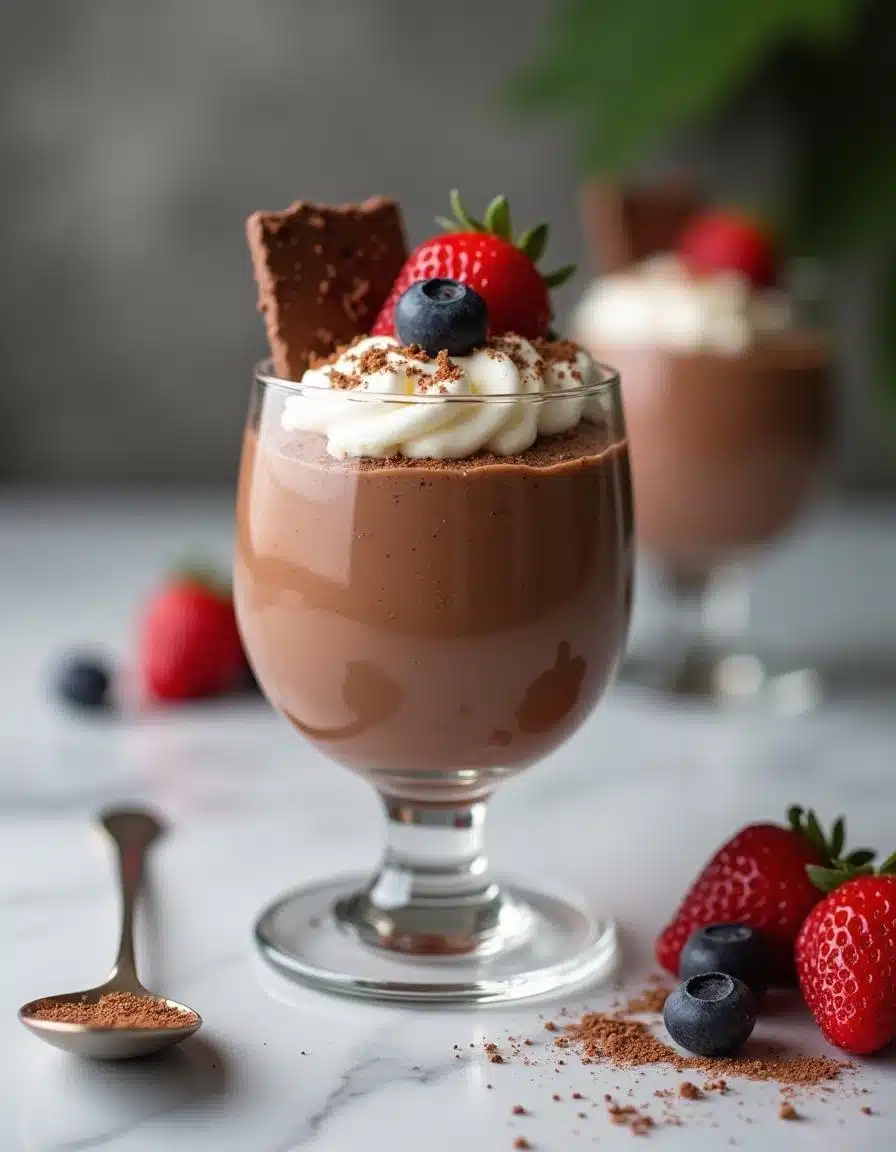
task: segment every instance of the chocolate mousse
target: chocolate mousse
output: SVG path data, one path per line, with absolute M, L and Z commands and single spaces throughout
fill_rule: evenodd
M 404 796 L 486 792 L 499 776 L 522 768 L 557 747 L 587 717 L 612 675 L 627 629 L 632 577 L 631 512 L 625 443 L 603 426 L 583 423 L 574 431 L 544 440 L 518 457 L 477 456 L 466 460 L 332 460 L 320 435 L 283 433 L 276 409 L 266 408 L 246 435 L 238 503 L 235 590 L 243 634 L 260 681 L 277 709 L 330 756 Z
M 575 334 L 595 356 L 620 371 L 632 451 L 638 539 L 666 570 L 691 579 L 769 543 L 789 527 L 815 490 L 823 468 L 831 431 L 830 346 L 825 334 L 801 326 L 784 291 L 751 283 L 736 260 L 760 261 L 758 230 L 741 224 L 740 247 L 729 273 L 722 267 L 716 276 L 694 275 L 672 254 L 696 223 L 706 219 L 695 194 L 684 185 L 655 189 L 606 188 L 592 192 L 588 204 L 599 263 L 612 271 L 588 291 L 576 315 Z

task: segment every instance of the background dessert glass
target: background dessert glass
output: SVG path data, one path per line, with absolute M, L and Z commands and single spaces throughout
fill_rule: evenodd
M 626 407 L 630 428 L 639 542 L 653 562 L 661 599 L 662 625 L 651 647 L 628 658 L 625 678 L 678 694 L 715 699 L 755 698 L 771 687 L 782 705 L 804 710 L 815 702 L 820 687 L 811 668 L 791 668 L 783 654 L 744 651 L 743 636 L 750 612 L 749 562 L 792 527 L 818 489 L 828 446 L 830 425 L 829 349 L 823 337 L 803 330 L 730 357 L 710 352 L 684 354 L 662 349 L 611 349 L 626 382 Z
M 747 284 L 717 281 L 710 315 L 693 294 L 695 284 L 683 269 L 668 265 L 685 227 L 703 207 L 693 186 L 675 181 L 641 187 L 600 183 L 590 186 L 584 204 L 586 226 L 604 278 L 589 289 L 574 317 L 573 334 L 594 356 L 611 361 L 621 373 L 632 455 L 638 543 L 652 562 L 648 569 L 656 578 L 656 628 L 639 628 L 621 674 L 624 681 L 709 701 L 762 698 L 793 712 L 809 709 L 819 700 L 821 685 L 815 669 L 795 666 L 785 650 L 744 651 L 744 635 L 750 614 L 750 564 L 790 529 L 818 490 L 828 451 L 832 424 L 831 363 L 827 290 L 822 270 L 814 261 L 796 260 L 782 271 L 779 291 L 756 296 Z M 609 274 L 617 286 L 620 274 L 639 304 L 638 331 L 623 338 L 618 310 L 608 324 L 603 289 Z M 651 285 L 652 324 L 645 329 L 642 293 Z M 699 329 L 710 322 L 726 347 L 715 347 Z M 743 323 L 757 328 L 746 340 Z
M 364 405 L 390 403 L 381 395 L 327 391 L 275 379 L 265 363 L 255 376 L 243 451 L 237 513 L 235 600 L 241 630 L 257 679 L 274 706 L 328 756 L 367 778 L 382 796 L 388 826 L 385 857 L 375 877 L 327 879 L 285 896 L 262 915 L 255 932 L 267 959 L 305 982 L 350 994 L 393 999 L 468 1002 L 516 999 L 591 979 L 610 968 L 616 948 L 613 927 L 576 902 L 513 885 L 497 885 L 481 846 L 486 801 L 498 783 L 554 750 L 586 720 L 614 672 L 625 642 L 631 599 L 632 559 L 631 493 L 618 376 L 599 369 L 597 384 L 576 390 L 520 396 L 403 397 L 394 404 L 457 404 L 486 417 L 514 405 L 580 403 L 587 414 L 572 433 L 538 441 L 524 456 L 456 461 L 334 460 L 321 434 L 285 430 L 284 410 L 298 403 Z

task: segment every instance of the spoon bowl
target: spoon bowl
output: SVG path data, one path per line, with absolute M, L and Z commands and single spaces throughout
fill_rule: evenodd
M 39 1014 L 43 1007 L 69 1003 L 94 1004 L 113 991 L 124 991 L 120 986 L 115 988 L 104 985 L 94 989 L 39 998 L 22 1006 L 18 1014 L 19 1019 L 30 1031 L 48 1044 L 71 1053 L 97 1059 L 126 1059 L 149 1055 L 176 1044 L 198 1031 L 202 1024 L 202 1018 L 187 1006 L 141 989 L 127 989 L 133 994 L 183 1012 L 186 1023 L 181 1027 L 137 1028 L 133 1027 L 104 1027 L 42 1019 Z
M 163 831 L 162 825 L 151 813 L 138 809 L 113 809 L 102 814 L 100 823 L 117 849 L 122 922 L 119 953 L 108 982 L 95 988 L 39 998 L 23 1005 L 17 1014 L 21 1023 L 43 1041 L 67 1052 L 97 1059 L 115 1060 L 146 1056 L 177 1044 L 198 1031 L 202 1024 L 200 1015 L 187 1006 L 148 991 L 138 980 L 135 963 L 133 933 L 135 907 L 141 883 L 144 857 L 150 845 Z M 184 1025 L 153 1027 L 111 1026 L 50 1020 L 39 1016 L 42 1009 L 68 1004 L 95 1005 L 104 997 L 114 993 L 123 993 L 184 1013 Z

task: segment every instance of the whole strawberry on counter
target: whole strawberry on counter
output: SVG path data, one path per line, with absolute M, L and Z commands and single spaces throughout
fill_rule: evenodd
M 842 864 L 834 868 L 814 867 L 808 871 L 816 884 L 828 894 L 810 911 L 796 942 L 795 959 L 801 991 L 823 1034 L 833 1044 L 855 1055 L 867 1055 L 882 1049 L 896 1037 L 896 853 L 875 872 L 866 859 L 853 866 Z
M 203 572 L 188 570 L 170 577 L 150 599 L 141 622 L 138 643 L 138 667 L 144 693 L 151 699 L 174 702 L 218 695 L 233 690 L 246 680 L 246 662 L 236 622 L 230 590 Z
M 575 265 L 567 265 L 544 277 L 536 266 L 546 246 L 548 227 L 544 223 L 524 232 L 515 241 L 512 235 L 510 209 L 506 198 L 498 195 L 489 205 L 482 221 L 475 219 L 466 209 L 457 191 L 451 192 L 452 219 L 439 218 L 437 222 L 446 230 L 446 234 L 426 240 L 410 253 L 372 328 L 372 335 L 395 335 L 394 308 L 400 297 L 415 282 L 438 278 L 459 281 L 472 287 L 487 304 L 490 335 L 512 332 L 529 339 L 547 336 L 552 316 L 549 290 L 563 283 L 575 272 Z
M 836 820 L 830 838 L 826 838 L 814 814 L 793 806 L 788 812 L 789 826 L 758 822 L 745 827 L 716 852 L 686 894 L 671 923 L 660 933 L 655 950 L 659 964 L 678 977 L 681 950 L 695 929 L 713 924 L 741 923 L 760 932 L 768 964 L 767 983 L 785 985 L 794 983 L 793 947 L 804 921 L 822 895 L 807 873 L 807 866 L 830 867 L 842 854 L 845 832 L 843 819 Z M 868 858 L 862 851 L 847 860 L 863 862 Z

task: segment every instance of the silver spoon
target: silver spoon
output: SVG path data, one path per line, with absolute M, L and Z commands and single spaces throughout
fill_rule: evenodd
M 136 809 L 111 809 L 101 814 L 100 823 L 117 847 L 119 884 L 122 904 L 120 945 L 117 958 L 108 981 L 100 986 L 82 991 L 41 998 L 23 1005 L 18 1014 L 20 1021 L 41 1040 L 69 1052 L 100 1059 L 123 1059 L 147 1055 L 178 1043 L 198 1030 L 202 1023 L 201 1017 L 190 1008 L 150 992 L 138 981 L 134 951 L 134 911 L 141 883 L 144 858 L 150 846 L 163 830 L 159 822 L 148 812 Z M 103 996 L 113 992 L 128 993 L 181 1010 L 185 1014 L 183 1027 L 121 1028 L 99 1027 L 41 1019 L 37 1014 L 43 1005 L 72 1002 L 95 1003 Z

